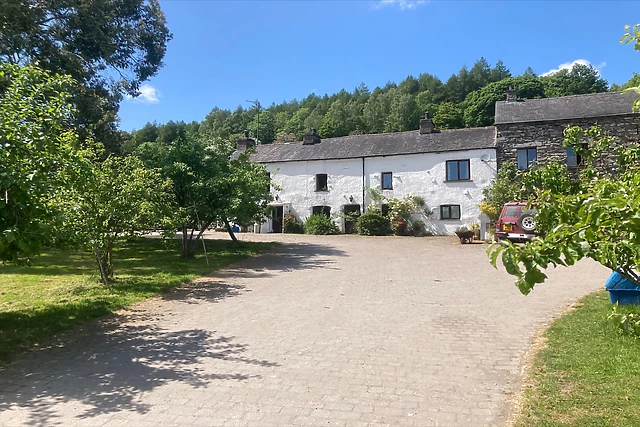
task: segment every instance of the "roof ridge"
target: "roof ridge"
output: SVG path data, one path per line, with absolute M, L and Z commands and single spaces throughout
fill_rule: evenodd
M 609 91 L 605 92 L 599 92 L 595 93 L 583 94 L 568 95 L 556 97 L 538 98 L 524 99 L 517 102 L 525 102 L 539 101 L 539 102 L 552 100 L 559 99 L 573 98 L 594 96 L 613 95 L 618 95 L 628 93 L 627 91 Z M 503 100 L 498 102 L 502 103 L 506 103 L 509 101 Z

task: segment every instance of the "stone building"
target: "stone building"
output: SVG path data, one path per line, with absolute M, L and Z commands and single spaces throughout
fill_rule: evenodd
M 260 232 L 281 232 L 283 216 L 290 213 L 301 221 L 315 213 L 323 212 L 332 216 L 343 232 L 354 228 L 345 221 L 344 214 L 363 212 L 371 204 L 368 188 L 380 190 L 385 197 L 401 199 L 408 194 L 422 196 L 433 213 L 426 221 L 428 227 L 437 234 L 452 234 L 459 226 L 478 221 L 480 213 L 477 205 L 483 200 L 482 190 L 490 184 L 501 164 L 507 161 L 515 162 L 522 171 L 537 163 L 557 161 L 577 170 L 581 163 L 581 158 L 563 144 L 563 130 L 569 125 L 588 127 L 597 124 L 621 143 L 639 139 L 640 115 L 631 111 L 638 94 L 616 92 L 530 100 L 518 100 L 514 89 L 507 93 L 507 100 L 496 103 L 495 126 L 441 131 L 436 130 L 428 114 L 420 122 L 420 130 L 385 134 L 372 134 L 323 139 L 314 130 L 306 134 L 301 142 L 257 146 L 250 159 L 266 165 L 276 186 L 271 190 L 274 198 L 272 215 L 260 227 Z M 256 144 L 247 133 L 238 141 L 237 151 L 243 151 Z M 613 169 L 615 157 L 612 151 L 603 161 L 602 167 Z
M 621 143 L 639 139 L 640 115 L 632 112 L 633 102 L 640 96 L 634 92 L 612 92 L 552 98 L 524 100 L 516 100 L 515 91 L 508 91 L 507 100 L 497 102 L 495 109 L 495 126 L 497 130 L 497 139 L 496 143 L 498 167 L 505 161 L 517 163 L 519 169 L 526 170 L 535 162 L 541 163 L 552 161 L 566 163 L 569 168 L 579 168 L 581 160 L 572 150 L 563 145 L 563 130 L 568 126 L 580 126 L 586 128 L 596 124 L 600 125 L 605 132 L 614 137 Z M 611 151 L 601 162 L 601 166 L 610 170 L 615 166 L 615 155 Z
M 330 215 L 343 232 L 354 231 L 354 224 L 349 224 L 345 214 L 364 212 L 372 203 L 369 189 L 377 189 L 388 199 L 401 199 L 408 195 L 422 196 L 432 214 L 423 218 L 429 231 L 439 234 L 452 234 L 458 227 L 477 221 L 480 213 L 477 206 L 482 200 L 482 191 L 496 175 L 495 127 L 488 127 L 440 131 L 435 129 L 428 115 L 420 122 L 420 130 L 385 134 L 362 135 L 323 139 L 314 130 L 306 134 L 302 142 L 284 144 L 258 145 L 251 157 L 252 161 L 266 164 L 274 184 L 273 190 L 272 215 L 260 227 L 260 232 L 281 232 L 283 216 L 290 213 L 301 221 L 316 213 L 324 213 Z M 238 152 L 253 144 L 245 137 L 238 141 Z

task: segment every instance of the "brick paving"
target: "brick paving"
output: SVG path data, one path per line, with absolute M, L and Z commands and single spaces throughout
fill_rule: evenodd
M 536 330 L 577 298 L 601 286 L 609 273 L 599 265 L 587 260 L 569 269 L 551 270 L 549 281 L 527 297 L 520 295 L 505 272 L 495 270 L 487 263 L 484 244 L 461 245 L 453 238 L 385 238 L 242 235 L 244 239 L 281 240 L 282 244 L 270 253 L 244 261 L 175 292 L 149 300 L 115 316 L 58 337 L 53 346 L 28 353 L 0 371 L 0 425 L 156 426 L 160 425 L 351 426 L 443 426 L 505 425 L 509 414 L 511 397 L 518 392 L 522 363 Z

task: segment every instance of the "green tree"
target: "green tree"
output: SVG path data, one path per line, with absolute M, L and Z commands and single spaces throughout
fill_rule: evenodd
M 4 2 L 0 14 L 0 61 L 23 65 L 34 64 L 43 69 L 73 77 L 78 84 L 69 88 L 77 110 L 74 120 L 82 140 L 92 136 L 113 151 L 118 151 L 119 137 L 116 126 L 118 106 L 123 94 L 137 96 L 141 83 L 154 75 L 162 65 L 167 43 L 171 38 L 157 0 L 22 0 Z
M 77 149 L 78 137 L 74 130 L 68 126 L 73 117 L 73 110 L 67 102 L 69 88 L 74 84 L 71 78 L 51 74 L 30 66 L 23 67 L 0 63 L 0 189 L 0 261 L 16 261 L 37 254 L 43 246 L 57 240 L 61 215 L 60 209 L 53 201 L 57 193 L 76 185 L 90 175 L 90 162 Z
M 267 144 L 273 143 L 277 132 L 275 119 L 270 111 L 264 110 L 254 116 L 253 120 L 249 123 L 247 128 L 254 137 L 257 137 L 258 143 Z
M 305 126 L 305 121 L 311 113 L 311 109 L 304 107 L 302 107 L 292 115 L 292 116 L 286 123 L 282 131 L 289 134 L 294 134 L 297 140 L 301 140 L 305 132 L 308 130 Z
M 541 98 L 545 96 L 544 87 L 540 80 L 537 78 L 526 76 L 505 79 L 498 82 L 491 83 L 481 89 L 471 93 L 467 97 L 464 103 L 464 118 L 465 126 L 470 127 L 486 126 L 494 124 L 495 110 L 495 102 L 505 100 L 506 92 L 509 87 L 514 87 L 517 91 L 519 98 L 531 99 L 536 98 Z
M 162 178 L 159 171 L 145 168 L 141 160 L 134 156 L 116 157 L 110 156 L 106 160 L 95 165 L 92 172 L 92 177 L 84 182 L 82 188 L 59 193 L 55 199 L 65 212 L 64 225 L 67 230 L 71 230 L 75 239 L 93 252 L 102 282 L 108 286 L 114 277 L 113 251 L 120 238 L 138 236 L 148 233 L 155 228 L 166 228 L 173 232 L 172 227 L 168 227 L 175 212 L 169 181 Z
M 450 102 L 444 102 L 439 104 L 433 118 L 434 125 L 438 129 L 456 129 L 464 127 L 463 112 L 462 108 L 460 106 Z
M 547 76 L 540 77 L 545 89 L 545 97 L 555 97 L 584 94 L 606 92 L 608 89 L 608 82 L 600 76 L 598 71 L 591 65 L 576 64 L 569 70 L 564 69 Z
M 582 258 L 591 258 L 640 285 L 640 233 L 640 147 L 636 142 L 628 147 L 618 147 L 619 171 L 616 175 L 598 170 L 594 167 L 596 159 L 604 152 L 610 150 L 614 139 L 606 135 L 598 126 L 586 130 L 576 127 L 565 129 L 565 144 L 573 146 L 574 150 L 583 157 L 585 165 L 575 185 L 575 190 L 563 195 L 543 181 L 542 190 L 535 198 L 538 222 L 545 224 L 545 235 L 522 246 L 515 245 L 505 242 L 491 246 L 488 250 L 494 267 L 500 258 L 508 273 L 515 276 L 517 286 L 523 294 L 528 294 L 536 284 L 544 282 L 548 276 L 542 271 L 550 265 L 570 266 Z

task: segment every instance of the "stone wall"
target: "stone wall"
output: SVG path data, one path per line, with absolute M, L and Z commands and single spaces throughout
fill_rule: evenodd
M 496 125 L 498 133 L 497 144 L 497 155 L 498 167 L 506 161 L 517 163 L 517 152 L 518 148 L 536 147 L 538 164 L 551 161 L 555 161 L 566 164 L 567 158 L 567 150 L 563 143 L 563 130 L 568 126 L 579 126 L 587 128 L 595 124 L 599 124 L 606 133 L 616 137 L 618 144 L 640 140 L 640 114 L 629 114 L 591 119 L 555 121 L 551 122 L 538 122 Z M 611 171 L 615 171 L 616 159 L 615 155 L 612 150 L 595 164 L 599 167 Z

